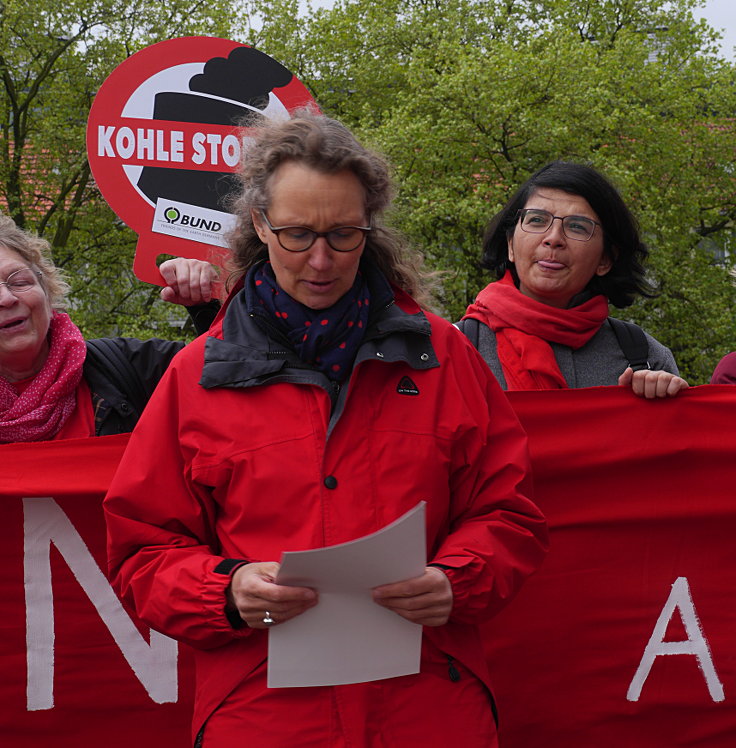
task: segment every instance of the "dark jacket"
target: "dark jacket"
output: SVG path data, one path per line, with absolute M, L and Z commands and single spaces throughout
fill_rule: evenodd
M 141 340 L 130 338 L 111 338 L 87 341 L 87 354 L 84 366 L 84 377 L 91 391 L 95 422 L 95 436 L 102 436 L 130 432 L 135 426 L 150 395 L 174 356 L 186 344 L 159 339 Z
M 95 421 L 95 435 L 101 436 L 125 433 L 132 431 L 152 393 L 174 356 L 185 346 L 184 342 L 159 339 L 140 340 L 132 338 L 104 338 L 87 341 L 87 355 L 85 360 L 83 374 L 91 392 Z M 198 334 L 206 333 L 220 306 L 219 301 L 187 308 Z

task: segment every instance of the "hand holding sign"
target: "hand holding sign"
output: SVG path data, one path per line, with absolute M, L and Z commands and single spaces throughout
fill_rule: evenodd
M 262 52 L 236 42 L 210 37 L 185 37 L 154 44 L 129 57 L 114 70 L 100 88 L 90 112 L 87 131 L 87 148 L 91 168 L 102 194 L 119 217 L 139 235 L 133 270 L 139 279 L 159 285 L 163 283 L 155 260 L 160 254 L 167 254 L 221 263 L 227 246 L 226 234 L 235 223 L 228 201 L 238 184 L 233 172 L 237 169 L 248 123 L 263 117 L 288 117 L 293 110 L 315 103 L 305 88 L 285 67 Z

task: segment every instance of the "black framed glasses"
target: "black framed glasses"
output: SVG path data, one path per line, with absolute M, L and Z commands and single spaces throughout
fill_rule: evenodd
M 544 233 L 550 229 L 554 220 L 561 220 L 563 232 L 567 238 L 582 241 L 587 241 L 591 239 L 595 231 L 595 227 L 602 224 L 588 217 L 573 215 L 561 217 L 542 209 L 526 209 L 518 210 L 517 219 L 522 230 L 529 233 Z
M 317 232 L 307 227 L 299 226 L 288 226 L 276 227 L 272 226 L 265 212 L 261 210 L 261 215 L 267 226 L 276 236 L 281 248 L 291 252 L 303 252 L 309 249 L 319 237 L 324 237 L 330 247 L 334 250 L 340 252 L 351 252 L 359 248 L 372 227 L 346 226 L 337 227 L 325 232 Z
M 5 281 L 0 282 L 0 286 L 6 286 L 9 291 L 15 296 L 26 292 L 39 285 L 39 280 L 42 274 L 38 271 L 34 271 L 29 268 L 22 268 L 9 274 Z

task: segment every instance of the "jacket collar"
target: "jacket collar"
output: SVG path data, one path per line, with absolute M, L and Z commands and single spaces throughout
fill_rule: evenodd
M 304 364 L 277 333 L 263 326 L 250 307 L 247 292 L 248 283 L 246 278 L 245 288 L 232 297 L 220 325 L 215 325 L 212 332 L 218 337 L 209 337 L 206 342 L 204 364 L 200 384 L 207 389 L 215 387 L 249 387 L 280 381 L 311 383 L 326 387 L 327 378 L 321 373 Z M 385 362 L 402 361 L 417 369 L 433 368 L 439 365 L 430 337 L 431 329 L 429 321 L 414 300 L 402 291 L 388 286 L 385 278 L 368 263 L 366 268 L 373 299 L 379 301 L 356 357 L 355 366 L 364 361 L 373 360 Z

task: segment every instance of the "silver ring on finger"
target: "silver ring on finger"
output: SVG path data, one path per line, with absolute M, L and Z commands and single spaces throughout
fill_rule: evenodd
M 271 612 L 267 611 L 266 610 L 264 618 L 262 619 L 262 623 L 267 626 L 272 626 L 275 622 L 275 621 L 271 616 Z

